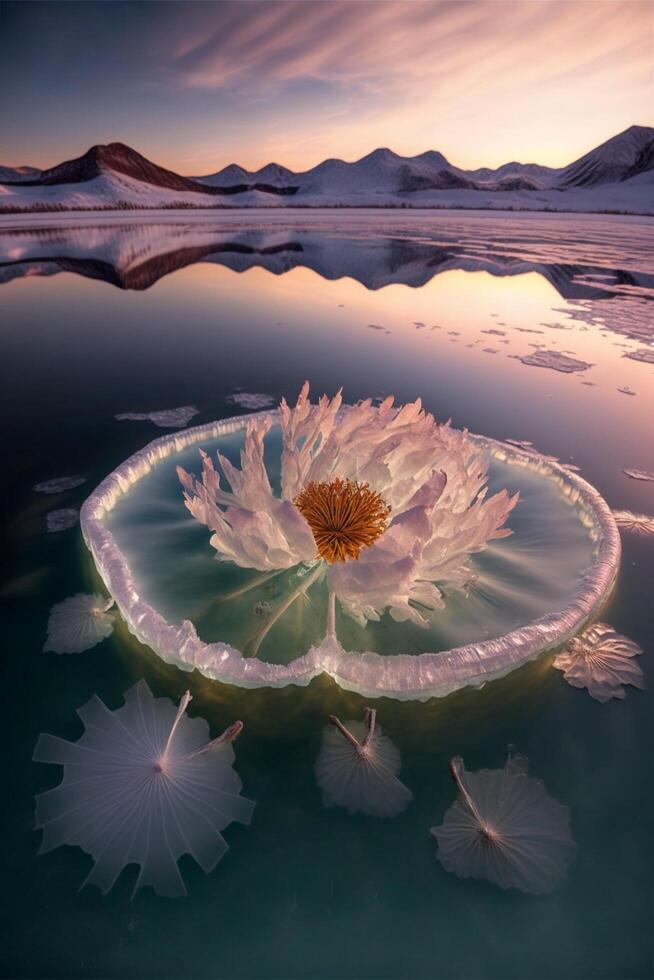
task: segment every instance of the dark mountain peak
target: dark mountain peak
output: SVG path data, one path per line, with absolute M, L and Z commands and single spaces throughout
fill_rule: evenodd
M 113 142 L 108 144 L 98 144 L 91 147 L 81 156 L 42 171 L 38 178 L 29 183 L 44 185 L 51 185 L 81 183 L 93 180 L 104 174 L 118 174 L 158 186 L 178 190 L 195 189 L 188 186 L 188 180 L 153 163 L 127 145 L 119 142 Z
M 618 139 L 625 136 L 633 136 L 645 138 L 651 138 L 654 134 L 654 128 L 650 126 L 643 126 L 635 124 L 626 129 L 622 133 L 613 138 Z
M 90 171 L 93 177 L 108 173 L 120 175 L 159 187 L 180 191 L 200 191 L 206 193 L 206 189 L 191 179 L 181 176 L 154 163 L 127 145 L 120 142 L 95 145 L 79 161 L 83 173 Z M 82 180 L 90 178 L 83 175 Z
M 634 125 L 606 141 L 562 170 L 558 183 L 560 187 L 581 186 L 590 186 L 610 182 L 620 181 L 654 168 L 654 128 Z
M 124 143 L 95 144 L 82 156 L 65 162 L 42 172 L 37 179 L 21 182 L 25 185 L 56 185 L 86 183 L 102 176 L 126 178 L 154 187 L 181 192 L 191 192 L 206 195 L 222 195 L 254 190 L 278 194 L 293 194 L 297 188 L 271 187 L 263 183 L 245 183 L 232 186 L 213 186 L 182 176 L 155 164 Z
M 84 156 L 89 156 L 105 165 L 110 167 L 122 161 L 128 161 L 137 162 L 147 160 L 143 155 L 122 142 L 112 142 L 107 144 L 98 144 L 91 147 Z

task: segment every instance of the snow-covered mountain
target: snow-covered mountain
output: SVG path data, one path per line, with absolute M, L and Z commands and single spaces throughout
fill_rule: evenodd
M 16 181 L 6 180 L 0 184 L 0 208 L 12 207 L 15 198 L 18 206 L 39 210 L 95 207 L 165 207 L 220 206 L 220 201 L 235 195 L 245 204 L 256 205 L 270 197 L 295 193 L 298 188 L 278 187 L 260 182 L 239 179 L 229 184 L 209 185 L 166 169 L 150 161 L 136 151 L 121 143 L 93 146 L 83 155 Z
M 650 127 L 633 126 L 604 143 L 557 173 L 554 185 L 563 188 L 598 185 L 613 182 L 622 182 L 648 172 L 654 176 L 654 129 Z
M 476 181 L 485 182 L 498 182 L 510 178 L 523 178 L 537 182 L 540 186 L 545 186 L 552 182 L 559 171 L 553 168 L 533 163 L 524 164 L 514 161 L 494 169 L 482 168 L 469 172 L 470 178 Z
M 237 181 L 297 184 L 301 195 L 321 195 L 328 199 L 344 193 L 387 194 L 411 194 L 419 191 L 460 189 L 490 191 L 540 190 L 619 182 L 654 168 L 654 128 L 633 126 L 565 168 L 557 169 L 531 163 L 510 162 L 495 169 L 488 168 L 466 171 L 453 165 L 439 152 L 431 150 L 414 157 L 403 157 L 386 148 L 379 148 L 353 164 L 337 159 L 328 159 L 308 171 L 295 173 L 277 164 L 271 164 L 257 172 L 248 172 L 233 164 L 213 175 L 197 178 L 198 182 L 224 186 Z
M 295 174 L 291 170 L 275 163 L 271 163 L 254 172 L 249 172 L 238 165 L 232 163 L 219 172 L 207 176 L 194 178 L 197 182 L 214 186 L 228 186 L 241 183 L 252 184 L 265 184 L 275 187 L 283 187 L 294 183 Z
M 554 169 L 532 163 L 511 162 L 497 168 L 466 171 L 451 164 L 440 152 L 431 150 L 413 157 L 403 157 L 386 148 L 377 149 L 354 163 L 331 158 L 304 172 L 295 173 L 274 162 L 252 173 L 235 164 L 206 177 L 184 177 L 155 164 L 122 143 L 91 147 L 84 155 L 45 170 L 0 168 L 0 213 L 28 210 L 254 207 L 393 207 L 605 211 L 654 214 L 654 128 L 633 126 L 564 168 Z
M 36 168 L 25 166 L 12 167 L 6 166 L 0 166 L 0 182 L 23 182 L 31 180 L 38 176 L 42 172 Z

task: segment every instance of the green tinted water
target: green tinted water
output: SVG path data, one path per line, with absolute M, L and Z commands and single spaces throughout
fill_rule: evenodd
M 256 269 L 241 276 L 216 264 L 183 269 L 141 293 L 122 292 L 108 284 L 67 274 L 19 279 L 3 286 L 5 361 L 9 383 L 2 388 L 5 548 L 3 680 L 5 739 L 3 974 L 24 977 L 451 978 L 619 978 L 651 976 L 652 846 L 651 716 L 654 550 L 651 539 L 626 537 L 619 586 L 603 617 L 646 649 L 641 661 L 651 689 L 602 706 L 566 684 L 548 656 L 484 688 L 424 704 L 378 701 L 380 723 L 402 752 L 402 777 L 415 799 L 400 818 L 385 822 L 324 809 L 312 773 L 326 713 L 359 718 L 365 702 L 321 677 L 305 689 L 242 691 L 167 667 L 119 626 L 111 638 L 85 655 L 42 654 L 48 610 L 65 597 L 98 585 L 78 530 L 44 535 L 46 510 L 74 505 L 116 465 L 159 433 L 147 423 L 117 423 L 112 414 L 196 404 L 201 422 L 235 413 L 223 400 L 235 387 L 293 397 L 307 376 L 318 393 L 344 384 L 347 401 L 392 390 L 403 401 L 422 395 L 429 410 L 486 435 L 532 439 L 543 450 L 573 460 L 614 506 L 654 513 L 651 484 L 635 484 L 620 473 L 623 467 L 654 469 L 651 366 L 626 362 L 619 347 L 625 307 L 620 297 L 608 302 L 608 325 L 602 334 L 572 317 L 575 307 L 538 278 L 493 279 L 485 273 L 444 273 L 417 290 L 401 285 L 370 292 L 349 278 L 331 282 L 300 269 L 278 278 Z M 246 724 L 235 750 L 245 794 L 258 802 L 252 826 L 227 828 L 230 852 L 209 877 L 188 860 L 181 862 L 190 897 L 171 902 L 144 891 L 129 901 L 136 871 L 128 868 L 108 896 L 80 888 L 91 860 L 75 847 L 38 856 L 39 835 L 33 830 L 33 795 L 59 782 L 58 770 L 30 762 L 39 731 L 77 739 L 82 729 L 74 711 L 96 692 L 113 709 L 137 679 L 145 677 L 155 694 L 178 698 L 188 685 L 195 697 L 190 710 L 206 717 L 214 734 L 238 717 Z M 532 771 L 569 810 L 579 851 L 566 884 L 549 897 L 535 898 L 448 875 L 436 859 L 436 843 L 429 833 L 455 798 L 447 767 L 451 756 L 462 753 L 470 769 L 501 766 L 509 741 L 531 758 Z M 566 325 L 565 345 L 597 366 L 588 374 L 596 386 L 472 347 L 498 311 L 511 340 L 506 352 L 527 353 L 526 337 L 510 331 L 558 320 Z M 36 481 L 81 471 L 89 476 L 87 485 L 53 499 L 30 493 Z M 180 595 L 192 597 L 195 581 L 186 564 L 178 572 Z M 203 528 L 191 532 L 215 572 Z M 441 324 L 429 342 L 412 321 Z M 627 380 L 639 396 L 629 399 L 614 389 Z M 365 329 L 368 323 L 389 325 L 391 336 Z

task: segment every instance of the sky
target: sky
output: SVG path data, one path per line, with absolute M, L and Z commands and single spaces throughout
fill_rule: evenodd
M 95 143 L 125 142 L 163 166 L 188 175 L 207 175 L 234 161 L 252 170 L 272 161 L 303 171 L 331 156 L 354 161 L 381 145 L 407 156 L 437 149 L 459 167 L 495 166 L 513 160 L 561 167 L 632 124 L 654 125 L 654 9 L 650 0 L 351 0 L 239 0 L 235 2 L 41 2 L 2 0 L 0 7 L 0 164 L 46 167 L 79 155 Z

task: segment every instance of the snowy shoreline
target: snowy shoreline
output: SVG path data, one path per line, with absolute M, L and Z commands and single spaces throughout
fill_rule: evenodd
M 253 227 L 268 225 L 283 227 L 294 225 L 346 225 L 363 218 L 399 224 L 407 220 L 418 225 L 428 219 L 457 216 L 507 216 L 517 220 L 576 220 L 581 214 L 585 220 L 604 221 L 624 221 L 649 224 L 654 222 L 654 213 L 645 212 L 639 213 L 600 211 L 547 210 L 452 207 L 397 208 L 393 207 L 324 207 L 295 206 L 286 208 L 273 207 L 211 208 L 120 210 L 90 210 L 47 212 L 19 212 L 0 215 L 0 230 L 53 227 L 77 227 L 81 225 L 125 225 L 154 223 L 159 224 L 220 223 L 226 226 Z

